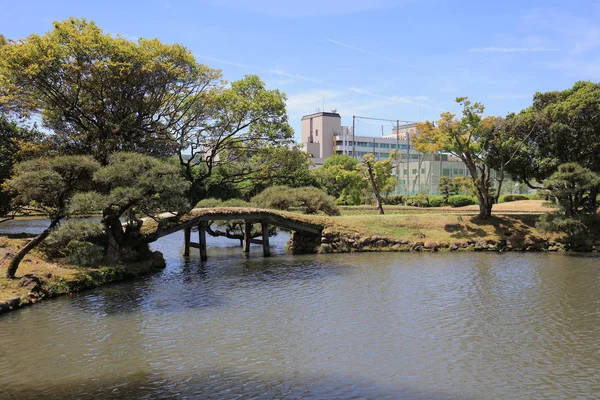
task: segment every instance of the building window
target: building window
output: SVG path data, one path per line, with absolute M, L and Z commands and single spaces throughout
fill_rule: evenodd
M 423 168 L 422 170 L 421 168 L 421 174 L 425 174 L 426 172 L 427 171 Z
M 412 169 L 412 174 L 415 175 L 417 174 L 417 169 Z
M 464 170 L 463 169 L 459 169 L 459 175 L 464 175 Z
M 315 135 L 318 136 L 318 131 L 319 133 L 318 128 L 315 132 Z
M 458 175 L 458 169 L 454 169 L 453 171 L 453 175 Z
M 451 176 L 451 169 L 447 168 L 445 168 L 443 170 L 443 174 L 441 175 L 445 176 L 449 176 L 447 177 Z
M 403 175 L 407 175 L 407 169 L 404 169 L 403 171 Z

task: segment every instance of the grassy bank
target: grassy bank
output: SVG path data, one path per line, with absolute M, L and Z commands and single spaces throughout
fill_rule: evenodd
M 479 219 L 475 210 L 460 208 L 458 213 L 451 210 L 441 210 L 437 212 L 403 208 L 396 206 L 397 213 L 389 213 L 385 215 L 377 215 L 368 213 L 350 214 L 345 210 L 341 216 L 304 215 L 296 213 L 273 210 L 264 210 L 253 208 L 210 208 L 196 209 L 173 224 L 189 222 L 196 218 L 209 216 L 213 213 L 218 221 L 218 215 L 237 215 L 260 214 L 266 216 L 280 216 L 297 222 L 320 226 L 323 230 L 323 238 L 332 236 L 349 240 L 360 240 L 372 237 L 386 239 L 388 243 L 404 242 L 408 243 L 431 242 L 447 244 L 488 241 L 508 243 L 515 248 L 526 247 L 532 242 L 552 241 L 557 238 L 537 231 L 535 225 L 541 213 L 532 207 L 542 207 L 536 203 L 529 205 L 530 209 L 520 213 L 513 203 L 507 203 L 511 209 L 508 213 L 497 212 L 494 217 L 487 219 Z M 159 224 L 149 220 L 142 229 L 148 236 L 157 232 L 158 226 L 173 227 L 166 222 Z M 373 211 L 372 208 L 360 208 L 359 211 Z M 340 251 L 355 251 L 355 248 L 345 248 Z
M 41 255 L 34 251 L 27 255 L 18 268 L 16 279 L 6 279 L 5 274 L 10 255 L 16 253 L 29 239 L 11 239 L 0 235 L 0 314 L 22 306 L 35 303 L 41 300 L 67 294 L 113 282 L 116 282 L 141 276 L 152 272 L 164 265 L 157 257 L 152 260 L 124 265 L 117 265 L 103 266 L 96 268 L 80 268 L 60 262 L 51 262 L 44 259 Z

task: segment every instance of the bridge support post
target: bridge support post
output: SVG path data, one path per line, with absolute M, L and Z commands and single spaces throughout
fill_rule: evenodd
M 186 256 L 186 257 L 190 255 L 190 245 L 191 233 L 191 229 L 190 227 L 186 227 L 185 229 L 184 227 L 184 256 Z
M 262 234 L 263 253 L 264 257 L 270 257 L 271 253 L 270 254 L 269 233 L 269 226 L 268 222 L 261 222 Z
M 202 221 L 201 221 L 198 227 L 199 239 L 199 243 L 200 257 L 201 261 L 206 261 L 207 259 L 206 233 L 207 223 L 208 222 Z
M 244 238 L 244 245 L 243 252 L 248 253 L 250 252 L 250 246 L 252 238 L 251 236 L 252 234 L 252 230 L 253 224 L 249 221 L 245 221 Z

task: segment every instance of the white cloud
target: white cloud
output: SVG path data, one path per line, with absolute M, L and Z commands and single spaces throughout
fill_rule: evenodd
M 518 53 L 539 52 L 555 52 L 560 50 L 554 48 L 538 47 L 504 47 L 488 46 L 490 47 L 473 48 L 469 49 L 469 52 L 489 52 L 512 53 Z
M 313 90 L 311 91 L 298 93 L 291 95 L 289 95 L 286 104 L 289 117 L 293 119 L 298 118 L 304 115 L 316 112 L 318 108 L 322 110 L 324 101 L 326 108 L 329 100 L 335 99 L 339 99 L 343 93 L 342 91 L 325 90 Z
M 412 65 L 402 62 L 390 57 L 383 55 L 367 50 L 347 44 L 336 40 L 330 39 L 326 39 L 328 42 L 344 47 L 351 49 L 355 51 L 370 55 L 396 64 L 402 65 L 407 67 L 414 68 Z
M 442 111 L 447 110 L 422 103 L 430 99 L 425 96 L 388 96 L 376 94 L 360 88 L 354 87 L 345 87 L 327 82 L 320 79 L 289 72 L 276 68 L 265 68 L 254 65 L 235 62 L 207 56 L 196 55 L 197 58 L 237 67 L 244 69 L 250 69 L 262 72 L 267 74 L 271 74 L 312 83 L 321 86 L 330 88 L 324 92 L 327 94 L 338 93 L 340 94 L 349 92 L 386 101 L 390 104 L 398 103 L 403 104 L 410 104 L 433 110 Z M 292 103 L 295 108 L 300 108 L 297 104 L 305 104 L 301 100 L 306 100 L 306 97 L 301 97 L 295 100 L 298 103 Z M 323 93 L 323 90 L 317 90 L 309 93 Z M 298 113 L 289 111 L 291 118 Z M 319 104 L 310 107 L 314 110 Z M 288 106 L 291 104 L 288 99 Z M 304 106 L 303 110 L 308 109 Z M 290 99 L 295 95 L 291 95 Z

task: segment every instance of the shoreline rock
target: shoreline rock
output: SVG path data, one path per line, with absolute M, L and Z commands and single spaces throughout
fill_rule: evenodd
M 27 298 L 15 297 L 7 299 L 0 299 L 0 315 L 4 313 L 37 303 L 40 301 L 74 293 L 108 284 L 124 281 L 147 275 L 166 267 L 166 262 L 162 253 L 154 250 L 148 260 L 127 264 L 121 264 L 97 269 L 81 270 L 82 274 L 69 280 L 61 280 L 58 285 L 47 280 L 53 275 L 40 276 L 36 274 L 26 274 L 20 278 L 18 285 L 28 290 Z

